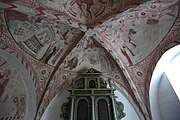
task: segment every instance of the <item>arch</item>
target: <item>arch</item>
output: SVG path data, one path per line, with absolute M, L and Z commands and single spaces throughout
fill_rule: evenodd
M 36 110 L 36 97 L 35 86 L 34 88 L 33 82 L 29 74 L 24 66 L 20 63 L 18 59 L 9 53 L 0 49 L 0 53 L 1 57 L 5 58 L 7 61 L 7 62 L 11 64 L 12 66 L 13 67 L 18 70 L 18 73 L 23 80 L 23 83 L 25 87 L 27 97 L 26 106 L 25 118 L 23 119 L 27 120 L 31 120 L 34 119 Z
M 96 88 L 96 81 L 94 80 L 90 80 L 89 83 L 89 88 Z
M 74 115 L 75 120 L 82 120 L 82 119 L 78 119 L 78 112 L 80 111 L 78 109 L 81 109 L 81 108 L 79 108 L 79 104 L 82 101 L 86 102 L 86 104 L 87 106 L 86 106 L 86 109 L 87 109 L 86 115 L 87 114 L 87 117 L 86 120 L 90 120 L 91 119 L 90 117 L 91 117 L 91 115 L 92 113 L 91 113 L 91 107 L 92 107 L 90 103 L 90 97 L 87 96 L 87 97 L 79 97 L 79 98 L 77 98 L 77 100 L 75 100 L 75 112 L 77 113 Z M 84 110 L 84 111 L 86 111 Z M 84 108 L 85 109 L 85 108 Z
M 67 103 L 65 102 L 69 102 L 68 101 L 67 97 L 71 94 L 67 91 L 69 90 L 64 89 L 58 93 L 51 101 L 47 107 L 45 111 L 40 119 L 41 120 L 58 120 L 60 116 L 60 113 L 62 113 L 61 108 L 62 104 Z M 60 120 L 62 120 L 61 118 Z
M 79 100 L 77 106 L 78 104 L 77 109 L 77 120 L 88 120 L 89 115 L 87 114 L 89 113 L 88 110 L 89 112 L 88 108 L 89 104 L 88 106 L 88 101 L 84 99 L 80 99 L 82 100 Z
M 58 115 L 62 113 L 61 107 L 62 105 L 63 104 L 65 103 L 68 102 L 69 99 L 68 98 L 70 94 L 68 90 L 67 90 L 69 85 L 72 83 L 72 86 L 76 88 L 79 86 L 76 86 L 74 82 L 71 82 L 75 79 L 80 79 L 80 77 L 79 76 L 75 76 L 72 78 L 68 80 L 70 81 L 66 81 L 66 82 L 63 86 L 63 88 L 59 89 L 59 91 L 57 93 L 52 99 L 42 115 L 40 119 L 41 120 L 46 120 L 53 119 L 51 120 L 55 119 L 53 120 L 59 119 L 60 115 Z
M 103 108 L 104 112 L 103 113 L 108 112 L 106 115 L 107 115 L 106 118 L 102 119 L 103 120 L 111 120 L 113 117 L 114 116 L 112 106 L 113 106 L 112 103 L 111 99 L 109 97 L 105 96 L 101 96 L 101 98 L 99 95 L 99 97 L 95 99 L 96 113 L 98 113 L 97 115 L 96 114 L 96 119 L 101 120 L 99 117 L 100 117 L 100 114 L 101 114 L 101 115 L 102 117 L 102 113 L 101 113 L 100 113 L 99 114 L 101 108 L 99 108 L 100 104 L 98 103 L 103 100 L 104 102 L 105 104 L 106 102 L 106 106 L 104 103 L 104 106 L 100 106 L 103 107 L 104 109 Z
M 109 105 L 107 104 L 109 104 L 106 99 L 102 99 L 102 98 L 98 100 L 98 120 L 110 120 L 111 119 L 109 113 L 110 115 L 110 111 L 108 107 Z
M 150 87 L 149 95 L 150 97 L 150 107 L 153 120 L 161 120 L 163 119 L 161 114 L 160 114 L 161 112 L 160 105 L 159 92 L 161 88 L 162 81 L 163 82 L 164 82 L 166 77 L 170 80 L 167 75 L 167 71 L 170 67 L 168 66 L 170 66 L 172 61 L 179 56 L 180 58 L 180 45 L 178 45 L 170 49 L 166 52 L 165 52 L 157 63 L 157 64 L 154 70 L 151 78 Z M 171 84 L 171 81 L 170 82 Z
M 125 107 L 124 106 L 124 111 L 126 114 L 126 116 L 122 119 L 125 120 L 129 120 L 133 119 L 138 120 L 144 119 L 143 115 L 142 114 L 139 110 L 137 106 L 137 105 L 134 104 L 133 99 L 130 98 L 130 95 L 129 97 L 127 91 L 119 86 L 116 85 L 115 89 L 116 87 L 115 95 L 117 96 L 117 100 L 123 102 L 123 103 Z

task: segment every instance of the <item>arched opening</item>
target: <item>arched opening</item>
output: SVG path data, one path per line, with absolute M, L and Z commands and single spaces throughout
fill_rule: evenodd
M 98 102 L 98 120 L 110 120 L 109 112 L 110 114 L 110 112 L 108 108 L 108 104 L 106 100 L 104 99 L 100 99 Z
M 152 78 L 151 79 L 149 96 L 150 94 L 150 104 L 152 116 L 153 120 L 170 120 L 168 119 L 178 120 L 180 117 L 179 113 L 180 109 L 180 106 L 178 96 L 179 93 L 177 92 L 179 89 L 178 79 L 180 79 L 179 72 L 178 74 L 176 68 L 180 68 L 179 62 L 180 60 L 180 45 L 177 46 L 172 48 L 163 54 L 163 55 L 158 62 L 153 72 Z
M 89 117 L 88 112 L 88 104 L 86 100 L 83 99 L 78 102 L 77 113 L 77 120 L 88 120 L 88 115 Z
M 90 80 L 89 83 L 89 88 L 96 88 L 96 84 L 94 80 Z

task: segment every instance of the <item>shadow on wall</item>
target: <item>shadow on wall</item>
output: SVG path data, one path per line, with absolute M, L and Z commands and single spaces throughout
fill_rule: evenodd
M 177 95 L 178 95 L 178 92 L 175 90 L 179 90 L 180 87 L 177 89 L 178 86 L 174 86 L 174 84 L 177 85 L 179 85 L 177 79 L 179 79 L 180 77 L 176 70 L 178 68 L 180 68 L 180 64 L 173 65 L 172 62 L 180 58 L 180 45 L 177 46 L 172 48 L 165 53 L 163 55 L 158 62 L 153 72 L 152 78 L 151 79 L 149 96 L 150 94 L 150 104 L 152 116 L 153 120 L 179 120 L 180 116 L 179 112 L 180 110 L 180 102 Z M 175 75 L 173 77 L 173 80 L 171 75 L 171 74 Z M 173 68 L 172 65 L 175 67 L 177 68 Z M 169 73 L 170 71 L 171 73 L 170 75 Z

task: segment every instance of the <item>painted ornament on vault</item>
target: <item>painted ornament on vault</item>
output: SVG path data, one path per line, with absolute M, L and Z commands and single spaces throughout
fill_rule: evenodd
M 5 12 L 6 21 L 9 29 L 14 39 L 21 48 L 29 54 L 40 61 L 45 62 L 43 63 L 49 64 L 54 66 L 58 63 L 57 62 L 62 56 L 65 52 L 68 47 L 72 44 L 74 38 L 78 35 L 80 31 L 71 27 L 70 27 L 65 24 L 61 22 L 56 21 L 56 22 L 46 17 L 31 16 L 27 14 L 15 11 L 16 10 L 9 10 Z
M 107 49 L 111 49 L 110 50 L 115 52 L 119 59 L 121 58 L 128 66 L 131 66 L 140 62 L 153 52 L 153 51 L 160 43 L 168 33 L 171 28 L 173 25 L 178 15 L 178 11 L 179 7 L 178 6 L 177 0 L 174 1 L 169 3 L 160 3 L 151 1 L 141 5 L 140 7 L 130 9 L 126 11 L 121 14 L 119 14 L 105 22 L 101 25 L 97 26 L 94 30 L 96 31 L 96 35 L 100 38 L 101 42 L 105 43 L 108 47 Z
M 17 71 L 7 62 L 4 58 L 0 57 L 0 108 L 4 110 L 0 110 L 0 119 L 2 120 L 9 119 L 7 120 L 13 119 L 24 120 L 26 107 L 26 92 L 24 86 L 23 81 L 21 77 Z

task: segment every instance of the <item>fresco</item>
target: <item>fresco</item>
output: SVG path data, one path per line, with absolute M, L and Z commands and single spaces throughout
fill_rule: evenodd
M 107 72 L 109 71 L 116 70 L 118 69 L 111 57 L 107 53 L 105 49 L 94 40 L 94 38 L 90 37 L 83 37 L 82 39 L 71 52 L 64 61 L 62 65 L 61 66 L 63 69 L 68 70 L 76 71 L 83 70 L 89 68 L 95 68 L 103 72 Z
M 13 119 L 24 120 L 26 109 L 26 101 L 27 97 L 26 96 L 26 92 L 23 83 L 23 81 L 19 74 L 4 58 L 0 57 L 0 109 L 1 107 L 0 114 L 0 119 L 3 120 L 8 119 Z
M 21 48 L 29 54 L 35 58 L 47 64 L 49 64 L 55 66 L 60 57 L 62 57 L 62 56 L 66 50 L 72 43 L 74 38 L 78 35 L 80 31 L 71 27 L 70 27 L 63 23 L 59 22 L 55 22 L 45 17 L 39 17 L 29 16 L 29 15 L 12 10 L 8 10 L 10 11 L 6 11 L 6 19 L 8 27 L 14 39 Z
M 98 33 L 95 35 L 99 36 L 102 41 L 108 44 L 109 44 L 111 50 L 113 51 L 115 50 L 117 55 L 118 55 L 123 58 L 125 64 L 129 66 L 131 66 L 138 63 L 148 56 L 158 45 L 163 39 L 169 31 L 176 19 L 178 14 L 178 2 L 177 0 L 172 2 L 166 3 L 166 4 L 162 2 L 162 3 L 151 1 L 141 5 L 140 7 L 130 9 L 112 18 L 100 25 L 93 29 Z
M 114 7 L 113 4 L 114 2 L 113 1 L 103 0 L 72 0 L 72 1 L 68 3 L 69 7 L 68 11 L 67 9 L 69 15 L 73 16 L 80 19 L 84 19 L 86 20 L 96 18 L 103 15 L 108 12 L 110 12 L 113 7 Z M 108 9 L 109 8 L 111 9 Z
M 122 1 L 106 0 L 67 0 L 69 1 L 64 0 L 58 1 L 60 0 L 43 0 L 40 2 L 44 4 L 42 5 L 49 7 L 47 8 L 52 8 L 58 10 L 59 10 L 64 13 L 73 18 L 78 20 L 79 22 L 84 24 L 87 25 L 92 25 L 97 20 L 101 20 L 105 19 L 102 17 L 106 17 L 112 15 L 112 13 L 114 13 L 123 9 L 127 7 L 127 4 L 123 4 L 123 2 Z M 138 0 L 126 0 L 127 3 L 132 4 L 136 2 Z
M 132 103 L 136 103 L 137 111 L 142 115 L 142 119 L 151 119 L 148 103 L 148 86 L 150 82 L 151 73 L 158 59 L 165 51 L 179 43 L 178 38 L 180 34 L 179 27 L 180 20 L 179 7 L 179 0 L 151 0 L 153 1 L 128 0 L 69 0 L 0 0 L 0 48 L 18 58 L 25 67 L 32 78 L 36 90 L 37 110 L 35 119 L 40 119 L 47 106 L 57 93 L 61 92 L 67 84 L 85 70 L 92 67 L 102 72 L 102 76 L 107 79 L 110 77 L 113 83 L 126 93 Z M 0 89 L 1 103 L 6 102 L 2 105 L 11 105 L 11 107 L 6 107 L 5 112 L 0 112 L 1 119 L 24 119 L 26 102 L 24 100 L 26 96 L 22 80 L 16 70 L 2 58 L 2 65 L 7 67 L 1 67 L 0 61 L 0 80 L 1 85 Z M 20 88 L 12 87 L 15 83 Z M 9 91 L 9 86 L 15 89 Z M 19 91 L 18 95 L 13 91 Z M 12 108 L 12 112 L 8 112 Z

